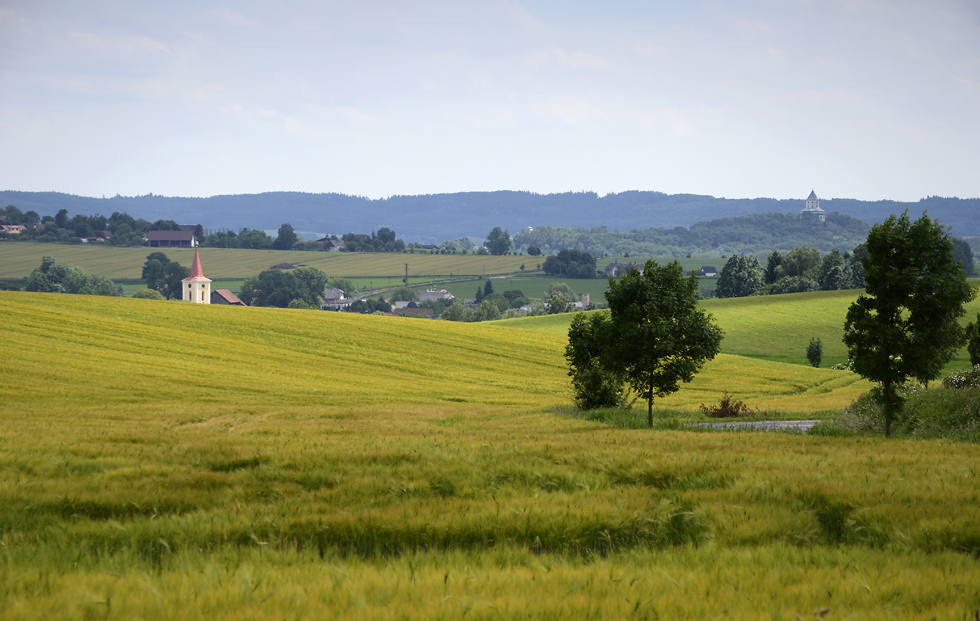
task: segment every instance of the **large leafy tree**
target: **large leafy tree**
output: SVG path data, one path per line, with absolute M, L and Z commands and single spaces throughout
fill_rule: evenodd
M 289 272 L 274 269 L 262 271 L 258 276 L 247 279 L 243 282 L 240 298 L 251 306 L 269 306 L 285 308 L 294 300 L 302 301 L 304 305 L 310 307 L 319 306 L 323 301 L 323 295 L 328 279 L 328 275 L 316 267 L 301 267 Z
M 149 254 L 147 257 L 142 270 L 141 277 L 145 282 L 148 289 L 159 290 L 165 275 L 165 267 L 170 261 L 169 257 L 163 252 L 156 251 Z
M 283 223 L 278 230 L 277 236 L 272 243 L 273 249 L 280 250 L 290 250 L 297 243 L 298 238 L 292 226 L 287 223 Z
M 272 241 L 264 231 L 260 230 L 242 230 L 238 237 L 238 243 L 240 248 L 249 249 L 267 249 L 272 247 Z
M 499 227 L 494 227 L 489 233 L 485 242 L 485 246 L 491 255 L 503 255 L 510 251 L 512 246 L 512 242 L 508 231 L 503 230 Z
M 722 333 L 705 311 L 699 307 L 698 278 L 693 275 L 685 276 L 677 261 L 661 266 L 649 259 L 642 274 L 633 269 L 617 281 L 611 278 L 605 296 L 609 306 L 612 326 L 606 355 L 609 367 L 622 373 L 633 390 L 648 402 L 648 424 L 653 425 L 652 405 L 654 398 L 666 396 L 676 391 L 680 382 L 690 382 L 703 365 L 718 353 Z
M 963 306 L 976 294 L 967 282 L 965 273 L 953 256 L 953 243 L 946 229 L 925 215 L 910 223 L 907 211 L 899 217 L 892 215 L 883 223 L 874 226 L 869 233 L 866 245 L 867 257 L 863 259 L 866 292 L 851 305 L 845 318 L 844 337 L 855 372 L 880 385 L 876 390 L 884 411 L 886 436 L 890 435 L 893 412 L 901 405 L 897 388 L 912 378 L 924 382 L 937 378 L 945 365 L 964 341 L 964 331 L 956 320 L 965 313 Z
M 756 257 L 741 257 L 733 254 L 728 260 L 722 271 L 717 284 L 715 293 L 717 297 L 722 298 L 743 297 L 752 295 L 758 292 L 764 286 L 764 272 Z
M 845 263 L 844 258 L 839 251 L 835 249 L 823 257 L 819 272 L 818 280 L 820 285 L 821 290 L 828 291 L 848 288 L 849 283 L 845 273 Z
M 56 261 L 53 257 L 44 256 L 40 266 L 34 269 L 29 276 L 25 287 L 26 291 L 57 293 L 84 294 L 110 296 L 123 296 L 123 287 L 103 277 L 92 274 L 74 266 Z
M 596 258 L 591 254 L 574 249 L 565 249 L 552 256 L 546 257 L 543 267 L 545 274 L 556 276 L 562 276 L 574 278 L 596 278 Z
M 183 279 L 188 277 L 191 270 L 175 261 L 169 261 L 164 266 L 164 271 L 162 281 L 160 282 L 159 291 L 166 299 L 183 299 Z

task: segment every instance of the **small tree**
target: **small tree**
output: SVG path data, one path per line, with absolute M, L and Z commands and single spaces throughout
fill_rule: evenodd
M 565 357 L 569 365 L 568 375 L 572 378 L 572 386 L 576 405 L 582 409 L 590 409 L 621 406 L 624 401 L 624 377 L 615 369 L 610 367 L 603 354 L 609 343 L 612 326 L 611 318 L 608 312 L 597 312 L 592 314 L 580 313 L 576 314 L 569 329 L 569 342 L 565 350 Z
M 970 358 L 970 365 L 975 366 L 980 365 L 980 313 L 978 313 L 976 322 L 968 325 L 966 329 L 967 348 Z
M 782 264 L 783 258 L 777 250 L 774 250 L 768 257 L 767 266 L 764 272 L 764 280 L 767 285 L 775 283 L 779 276 L 779 268 Z
M 807 358 L 811 365 L 816 368 L 819 368 L 822 361 L 823 348 L 821 340 L 818 338 L 811 338 L 806 353 Z
M 605 296 L 610 308 L 612 326 L 608 353 L 609 367 L 620 371 L 636 393 L 648 401 L 648 425 L 653 426 L 652 404 L 655 397 L 665 396 L 677 391 L 679 381 L 690 382 L 706 361 L 713 359 L 719 350 L 722 333 L 704 310 L 698 307 L 698 279 L 695 275 L 684 276 L 681 266 L 675 261 L 663 267 L 648 259 L 641 274 L 634 269 L 618 280 L 611 278 Z
M 563 291 L 556 291 L 550 295 L 546 301 L 548 306 L 548 314 L 558 314 L 570 312 L 573 307 L 573 302 Z
M 844 329 L 844 340 L 856 372 L 879 385 L 875 395 L 882 404 L 885 421 L 885 435 L 889 437 L 894 410 L 901 405 L 897 389 L 910 378 L 925 382 L 938 377 L 943 367 L 964 342 L 964 332 L 956 320 L 964 314 L 963 304 L 974 298 L 975 292 L 966 279 L 966 274 L 953 257 L 953 244 L 946 229 L 925 216 L 910 224 L 907 210 L 901 217 L 891 216 L 883 223 L 875 225 L 869 233 L 866 244 L 868 255 L 862 262 L 865 272 L 866 292 L 853 303 L 847 312 Z
M 417 301 L 419 298 L 418 293 L 414 290 L 406 286 L 402 286 L 395 289 L 391 292 L 390 299 L 392 301 Z

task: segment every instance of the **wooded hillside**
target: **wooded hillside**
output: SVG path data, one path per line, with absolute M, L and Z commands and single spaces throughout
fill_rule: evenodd
M 228 195 L 200 198 L 153 196 L 94 198 L 51 192 L 0 191 L 0 206 L 11 204 L 23 211 L 52 214 L 65 207 L 71 213 L 110 215 L 118 211 L 151 221 L 166 217 L 182 224 L 199 223 L 208 229 L 276 229 L 286 221 L 296 230 L 336 234 L 369 232 L 383 226 L 394 229 L 407 242 L 436 243 L 465 236 L 480 240 L 496 225 L 515 234 L 528 226 L 607 227 L 611 230 L 687 227 L 702 221 L 762 213 L 798 213 L 804 206 L 805 190 L 798 199 L 782 200 L 767 198 L 731 199 L 689 194 L 668 195 L 660 192 L 631 191 L 601 196 L 593 192 L 571 192 L 545 195 L 518 191 L 468 192 L 370 199 L 333 193 L 274 192 L 249 195 Z M 873 224 L 908 208 L 913 217 L 928 209 L 930 217 L 953 229 L 953 234 L 962 237 L 980 236 L 980 199 L 930 197 L 917 202 L 881 201 L 872 202 L 847 199 L 821 199 L 821 207 L 828 213 L 836 212 Z

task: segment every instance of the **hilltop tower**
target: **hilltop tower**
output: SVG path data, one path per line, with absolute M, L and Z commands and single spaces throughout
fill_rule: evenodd
M 824 222 L 826 217 L 826 211 L 820 208 L 820 200 L 812 189 L 810 194 L 806 200 L 804 209 L 800 213 L 800 219 L 809 216 Z
M 210 304 L 210 284 L 212 281 L 204 276 L 199 257 L 199 251 L 195 249 L 195 254 L 189 276 L 182 280 L 183 300 L 194 303 Z

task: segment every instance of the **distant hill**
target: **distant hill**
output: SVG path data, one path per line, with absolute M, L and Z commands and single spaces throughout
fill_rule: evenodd
M 342 234 L 350 232 L 368 233 L 383 226 L 395 230 L 399 237 L 409 242 L 436 243 L 465 236 L 481 241 L 495 225 L 509 230 L 512 235 L 529 226 L 593 227 L 600 226 L 622 231 L 682 227 L 709 220 L 761 213 L 798 213 L 804 206 L 804 201 L 766 198 L 731 199 L 689 194 L 668 195 L 660 192 L 631 191 L 601 196 L 589 191 L 545 195 L 519 191 L 469 192 L 371 199 L 332 193 L 277 192 L 196 198 L 149 195 L 132 197 L 92 198 L 52 192 L 24 192 L 0 190 L 0 206 L 14 205 L 23 211 L 33 210 L 42 215 L 52 215 L 64 207 L 71 215 L 122 212 L 147 220 L 172 219 L 182 224 L 201 224 L 207 229 L 275 229 L 287 221 L 297 230 Z M 873 225 L 907 209 L 914 218 L 924 211 L 962 237 L 980 237 L 980 199 L 931 197 L 915 202 L 821 199 L 821 207 L 828 212 L 837 212 Z
M 615 233 L 609 231 L 607 227 L 579 228 L 544 226 L 522 231 L 514 236 L 514 243 L 518 248 L 537 247 L 547 254 L 566 248 L 572 248 L 598 256 L 632 257 L 653 256 L 717 255 L 767 253 L 774 249 L 785 251 L 799 245 L 814 247 L 824 253 L 836 250 L 843 252 L 850 251 L 865 241 L 870 225 L 853 217 L 831 211 L 823 222 L 812 218 L 799 218 L 796 214 L 770 213 L 721 218 L 697 223 L 687 228 L 654 228 Z

